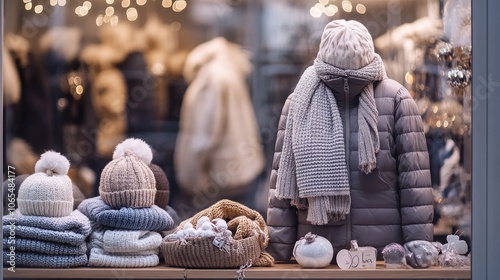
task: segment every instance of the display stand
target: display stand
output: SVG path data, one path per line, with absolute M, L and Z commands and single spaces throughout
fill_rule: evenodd
M 244 271 L 244 279 L 471 279 L 471 273 L 470 269 L 460 268 L 447 268 L 433 267 L 425 269 L 386 269 L 383 262 L 377 262 L 377 269 L 342 270 L 337 266 L 332 265 L 326 268 L 320 269 L 303 269 L 297 264 L 276 264 L 272 267 L 253 267 Z M 15 273 L 4 269 L 4 279 L 137 279 L 237 279 L 237 269 L 188 269 L 159 266 L 152 268 L 130 268 L 126 269 L 114 268 L 95 268 L 49 269 L 18 268 Z

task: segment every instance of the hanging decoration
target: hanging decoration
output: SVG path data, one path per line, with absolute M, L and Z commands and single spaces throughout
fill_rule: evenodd
M 455 88 L 464 88 L 471 84 L 471 71 L 458 66 L 447 71 L 446 76 L 447 79 L 450 85 Z

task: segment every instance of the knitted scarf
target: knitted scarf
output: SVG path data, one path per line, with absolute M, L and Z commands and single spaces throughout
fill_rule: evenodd
M 291 100 L 284 137 L 284 141 L 279 165 L 276 190 L 276 196 L 281 199 L 291 199 L 291 204 L 300 209 L 304 209 L 308 206 L 308 214 L 307 219 L 311 224 L 318 225 L 327 224 L 329 220 L 337 221 L 344 218 L 350 211 L 350 195 L 348 169 L 346 164 L 343 126 L 336 100 L 331 90 L 323 83 L 321 79 L 344 78 L 345 84 L 344 91 L 349 92 L 348 77 L 356 77 L 374 81 L 381 80 L 386 77 L 384 66 L 380 56 L 376 54 L 374 60 L 364 67 L 356 70 L 344 70 L 328 64 L 316 58 L 314 65 L 307 68 L 301 77 L 294 91 L 294 96 Z M 373 94 L 373 83 L 369 83 L 363 90 L 359 98 L 358 123 L 359 128 L 358 139 L 359 169 L 367 174 L 376 167 L 376 154 L 380 149 L 377 127 L 377 119 L 378 115 Z M 303 202 L 307 198 L 307 205 Z

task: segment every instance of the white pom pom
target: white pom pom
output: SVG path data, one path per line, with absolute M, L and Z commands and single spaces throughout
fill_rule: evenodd
M 196 229 L 202 228 L 200 227 L 206 222 L 210 222 L 210 219 L 206 216 L 202 216 L 202 218 L 201 216 L 197 222 L 196 227 Z
M 184 229 L 185 236 L 188 237 L 196 237 L 198 236 L 198 232 L 193 228 L 189 228 L 185 230 Z
M 205 222 L 204 222 L 202 226 L 199 228 L 205 231 L 210 230 L 208 231 L 212 231 L 214 227 L 214 226 L 211 222 L 207 221 Z
M 37 162 L 35 166 L 35 172 L 37 173 L 39 172 L 46 173 L 49 175 L 67 175 L 69 170 L 70 166 L 68 159 L 59 153 L 54 151 L 48 151 L 42 154 L 40 158 Z
M 179 238 L 181 239 L 185 238 L 186 234 L 182 231 L 180 231 L 176 233 Z
M 223 232 L 227 230 L 228 228 L 227 224 L 225 220 L 224 220 L 221 219 L 216 222 L 216 228 L 219 232 Z
M 215 236 L 215 232 L 214 232 L 210 230 L 206 231 L 203 231 L 199 233 L 199 236 L 203 238 L 208 238 L 213 237 Z
M 143 161 L 148 165 L 152 162 L 153 155 L 152 151 L 149 145 L 144 141 L 140 139 L 130 138 L 117 145 L 113 154 L 113 159 L 117 159 L 123 157 L 133 154 Z
M 183 230 L 186 230 L 190 228 L 193 228 L 193 225 L 192 224 L 188 222 L 189 223 L 187 223 L 183 226 Z

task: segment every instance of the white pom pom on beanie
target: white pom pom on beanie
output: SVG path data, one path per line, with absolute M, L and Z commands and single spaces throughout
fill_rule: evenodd
M 70 164 L 66 157 L 54 151 L 49 151 L 44 153 L 35 165 L 35 173 L 27 177 L 20 186 L 17 200 L 19 212 L 23 215 L 32 216 L 61 217 L 70 215 L 73 211 L 73 192 L 71 179 L 67 175 L 69 170 Z
M 367 65 L 374 60 L 375 54 L 373 40 L 369 32 L 365 26 L 359 22 L 352 20 L 347 21 L 342 19 L 340 20 L 334 20 L 327 24 L 324 29 L 321 40 L 320 47 L 317 58 L 324 62 L 344 70 L 357 70 Z
M 113 160 L 105 166 L 102 172 L 100 180 L 99 191 L 101 197 L 107 204 L 116 209 L 124 207 L 137 208 L 151 207 L 154 204 L 156 192 L 156 183 L 154 175 L 148 165 L 150 164 L 153 156 L 152 151 L 149 145 L 141 139 L 130 138 L 117 145 L 113 154 Z

